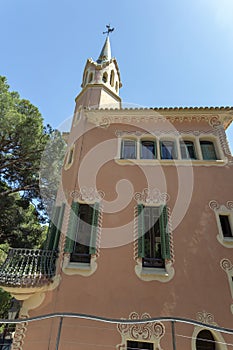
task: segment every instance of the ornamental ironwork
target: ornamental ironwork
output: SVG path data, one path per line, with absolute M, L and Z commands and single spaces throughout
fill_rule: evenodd
M 56 269 L 56 264 L 57 252 L 53 250 L 46 250 L 19 248 L 11 248 L 5 261 L 0 268 L 0 286 L 17 287 L 21 287 L 25 288 L 42 286 L 50 283 L 55 275 Z

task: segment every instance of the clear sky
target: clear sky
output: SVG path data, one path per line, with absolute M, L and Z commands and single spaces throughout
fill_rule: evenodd
M 83 71 L 87 58 L 97 59 L 105 39 L 102 33 L 108 23 L 115 27 L 111 40 L 112 54 L 117 58 L 123 84 L 121 95 L 124 102 L 147 107 L 202 106 L 233 106 L 233 0 L 119 0 L 112 2 L 108 0 L 95 1 L 61 0 L 0 0 L 1 18 L 0 24 L 1 38 L 0 74 L 6 76 L 12 90 L 18 91 L 22 98 L 28 99 L 39 108 L 46 122 L 56 127 L 73 114 L 75 96 L 79 93 Z M 233 124 L 229 129 L 228 136 L 233 150 Z

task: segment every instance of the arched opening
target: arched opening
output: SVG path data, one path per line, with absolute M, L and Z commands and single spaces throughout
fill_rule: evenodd
M 88 72 L 88 71 L 85 72 L 84 80 L 83 81 L 83 82 L 85 86 L 87 82 Z
M 113 88 L 114 86 L 114 81 L 115 75 L 113 70 L 111 70 L 110 80 L 110 84 Z
M 118 82 L 116 80 L 115 87 L 116 92 L 118 92 Z
M 107 72 L 104 72 L 102 79 L 103 82 L 106 83 L 107 83 L 108 80 L 108 76 Z
M 92 71 L 89 75 L 89 78 L 88 83 L 91 83 L 93 79 L 93 74 Z
M 209 330 L 201 330 L 198 334 L 196 340 L 196 350 L 217 350 L 215 340 L 212 334 Z

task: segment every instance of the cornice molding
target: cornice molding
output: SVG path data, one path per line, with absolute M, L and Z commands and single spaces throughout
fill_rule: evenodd
M 233 118 L 233 108 L 227 107 L 223 109 L 219 108 L 186 108 L 159 108 L 155 109 L 143 108 L 128 108 L 116 109 L 112 108 L 106 109 L 85 108 L 85 114 L 88 121 L 98 126 L 105 125 L 109 125 L 115 123 L 129 123 L 129 124 L 142 122 L 143 123 L 155 122 L 155 123 L 168 121 L 172 123 L 180 122 L 190 122 L 194 121 L 199 122 L 206 122 L 212 127 L 217 127 L 223 124 L 224 126 L 229 125 Z

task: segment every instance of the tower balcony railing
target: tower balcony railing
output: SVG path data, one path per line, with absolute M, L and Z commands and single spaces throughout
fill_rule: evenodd
M 0 268 L 0 286 L 13 287 L 24 288 L 39 287 L 47 285 L 51 283 L 52 279 L 55 275 L 56 271 L 56 264 L 57 252 L 53 250 L 25 249 L 27 248 L 11 248 L 5 261 Z

